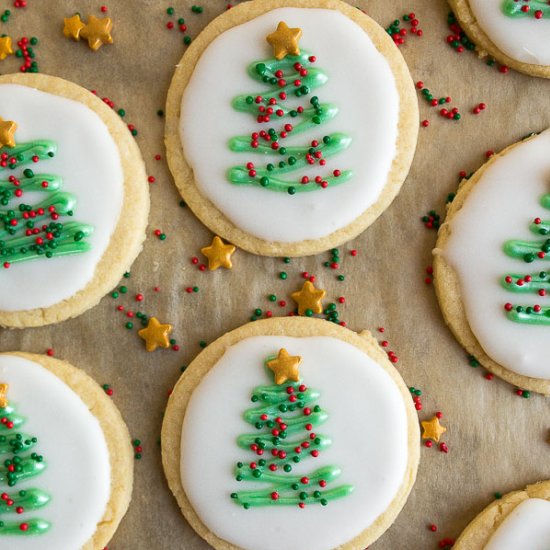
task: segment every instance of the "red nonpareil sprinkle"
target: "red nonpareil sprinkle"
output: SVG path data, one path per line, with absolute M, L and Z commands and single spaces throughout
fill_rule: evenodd
M 148 182 L 152 184 L 153 183 L 155 183 L 156 179 L 154 176 L 149 176 L 148 178 Z
M 106 13 L 108 10 L 107 6 L 103 5 L 100 7 L 100 11 L 103 13 Z
M 434 524 L 430 524 L 429 527 L 430 531 L 435 532 L 437 531 L 437 526 Z
M 490 381 L 493 380 L 494 376 L 492 373 L 486 373 L 484 376 L 484 378 Z
M 448 453 L 448 447 L 444 442 L 440 443 L 439 448 L 441 452 Z
M 54 350 L 52 348 L 48 348 L 46 351 L 46 354 L 51 357 L 52 356 L 54 356 Z

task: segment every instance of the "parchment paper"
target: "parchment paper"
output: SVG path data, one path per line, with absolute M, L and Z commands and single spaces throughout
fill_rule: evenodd
M 199 550 L 208 547 L 189 529 L 166 485 L 161 467 L 158 439 L 167 395 L 185 365 L 200 351 L 199 341 L 207 342 L 248 321 L 255 308 L 271 309 L 276 316 L 292 309 L 290 293 L 302 285 L 301 271 L 317 275 L 316 285 L 326 289 L 331 302 L 344 295 L 347 303 L 338 305 L 340 316 L 353 330 L 386 328 L 382 336 L 399 357 L 397 365 L 407 384 L 423 390 L 421 419 L 428 419 L 438 410 L 442 411 L 448 455 L 435 448 L 423 448 L 417 483 L 405 508 L 391 528 L 372 548 L 381 550 L 437 548 L 439 539 L 456 536 L 499 490 L 503 493 L 550 476 L 549 401 L 537 395 L 527 399 L 516 396 L 512 387 L 496 379 L 485 381 L 483 368 L 470 368 L 463 350 L 445 327 L 431 286 L 424 283 L 425 268 L 430 265 L 435 233 L 424 228 L 419 218 L 433 207 L 442 215 L 446 195 L 456 189 L 459 170 L 472 171 L 483 162 L 485 150 L 498 150 L 527 134 L 550 126 L 550 82 L 512 73 L 503 75 L 468 52 L 458 54 L 445 44 L 448 6 L 443 0 L 377 1 L 352 1 L 384 26 L 405 13 L 415 11 L 425 36 L 409 36 L 402 49 L 415 81 L 422 80 L 436 97 L 451 96 L 463 115 L 460 123 L 444 119 L 421 98 L 421 119 L 430 119 L 430 127 L 421 129 L 416 158 L 407 182 L 389 210 L 359 238 L 340 248 L 341 268 L 337 272 L 322 265 L 331 258 L 329 253 L 284 264 L 282 260 L 256 257 L 239 250 L 234 256 L 234 271 L 200 272 L 191 261 L 213 237 L 187 209 L 179 207 L 179 198 L 164 161 L 163 119 L 159 117 L 174 68 L 185 49 L 179 29 L 166 30 L 165 22 L 183 17 L 193 38 L 214 17 L 226 9 L 225 0 L 202 0 L 203 15 L 191 13 L 192 1 L 112 0 L 105 3 L 114 22 L 113 43 L 94 53 L 85 46 L 62 37 L 62 19 L 77 12 L 101 16 L 100 2 L 28 0 L 28 7 L 20 11 L 4 0 L 0 9 L 12 9 L 11 19 L 0 30 L 16 39 L 24 34 L 41 39 L 35 50 L 41 72 L 64 77 L 113 100 L 139 132 L 137 139 L 155 183 L 151 185 L 152 208 L 148 239 L 125 284 L 129 292 L 116 300 L 107 295 L 98 306 L 76 319 L 43 328 L 0 332 L 0 349 L 43 353 L 53 347 L 56 356 L 84 369 L 99 382 L 113 385 L 114 398 L 133 434 L 143 442 L 143 459 L 135 462 L 136 478 L 132 504 L 109 549 Z M 114 308 L 120 304 L 135 311 L 143 311 L 175 326 L 173 335 L 182 349 L 147 353 L 136 331 L 124 327 L 128 319 Z M 17 71 L 19 64 L 13 57 L 0 63 L 1 73 Z M 272 292 L 289 303 L 284 309 L 266 299 Z M 477 117 L 471 109 L 482 101 L 489 107 Z M 152 234 L 157 227 L 168 235 L 164 242 Z M 146 297 L 140 304 L 133 299 L 139 291 Z M 199 292 L 188 294 L 185 287 L 199 286 Z M 174 18 L 165 14 L 170 4 L 175 8 Z M 286 282 L 277 277 L 280 271 L 289 272 Z M 432 522 L 439 527 L 435 534 L 426 527 Z M 341 273 L 346 275 L 344 283 L 335 279 Z M 355 259 L 348 251 L 358 249 Z

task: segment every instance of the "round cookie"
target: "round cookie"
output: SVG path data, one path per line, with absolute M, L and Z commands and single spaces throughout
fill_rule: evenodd
M 177 66 L 167 97 L 165 138 L 169 165 L 179 191 L 199 219 L 221 237 L 250 252 L 270 256 L 300 256 L 318 253 L 350 240 L 367 228 L 392 202 L 407 175 L 413 157 L 418 131 L 418 107 L 413 83 L 406 64 L 388 34 L 363 12 L 339 0 L 257 0 L 234 7 L 213 21 L 195 40 Z
M 17 74 L 0 76 L 0 164 L 0 325 L 7 327 L 40 326 L 73 317 L 96 305 L 103 296 L 114 287 L 139 253 L 144 239 L 149 209 L 148 185 L 144 164 L 134 139 L 118 115 L 93 94 L 73 83 L 51 76 L 31 74 Z
M 197 533 L 216 549 L 257 549 L 298 548 L 313 550 L 364 548 L 386 532 L 404 505 L 415 479 L 419 458 L 419 426 L 408 389 L 375 340 L 366 330 L 360 335 L 326 321 L 308 318 L 289 317 L 252 322 L 221 337 L 200 353 L 183 374 L 170 396 L 162 428 L 162 458 L 166 477 L 184 516 Z
M 505 149 L 493 157 L 467 180 L 463 180 L 455 198 L 448 208 L 447 217 L 439 232 L 434 255 L 435 290 L 446 322 L 457 339 L 485 368 L 517 387 L 550 395 L 550 365 L 546 359 L 550 350 L 550 310 L 546 295 L 550 285 L 550 277 L 547 273 L 550 244 L 546 237 L 549 222 L 544 220 L 550 206 L 548 191 L 550 161 L 547 152 L 550 148 L 550 129 Z
M 480 57 L 491 56 L 502 64 L 520 72 L 537 77 L 550 78 L 550 47 L 548 46 L 550 38 L 550 5 L 544 0 L 448 0 L 461 26 L 475 44 Z
M 496 500 L 481 512 L 465 529 L 455 543 L 453 550 L 514 550 L 518 548 L 527 548 L 531 550 L 544 550 L 550 547 L 550 480 L 529 485 L 523 490 L 509 493 Z
M 0 547 L 12 550 L 33 550 L 38 547 L 43 548 L 97 550 L 105 547 L 117 528 L 129 505 L 133 481 L 133 453 L 127 428 L 117 408 L 101 388 L 85 373 L 66 362 L 45 356 L 18 352 L 0 353 L 0 456 L 3 464 L 0 470 Z

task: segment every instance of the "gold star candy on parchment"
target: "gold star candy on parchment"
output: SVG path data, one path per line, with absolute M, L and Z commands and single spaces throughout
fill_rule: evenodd
M 317 314 L 322 313 L 323 309 L 322 304 L 322 300 L 326 294 L 326 290 L 316 289 L 315 286 L 310 281 L 306 281 L 303 286 L 302 289 L 291 294 L 292 299 L 298 304 L 298 315 L 306 315 L 307 310 L 311 310 L 312 314 Z
M 0 117 L 0 147 L 4 147 L 6 146 L 12 148 L 16 146 L 14 135 L 17 128 L 17 124 L 13 121 L 5 120 Z
M 202 248 L 200 252 L 208 258 L 208 266 L 210 270 L 215 270 L 221 267 L 228 269 L 232 268 L 231 256 L 235 252 L 236 248 L 234 245 L 229 244 L 225 244 L 219 236 L 215 236 L 212 241 L 211 245 Z
M 12 41 L 11 37 L 7 36 L 3 36 L 1 37 L 0 38 L 0 60 L 4 60 L 8 55 L 12 55 L 14 52 L 12 46 Z
M 441 425 L 437 416 L 434 416 L 431 420 L 427 421 L 422 421 L 421 423 L 423 430 L 422 439 L 432 439 L 436 442 L 439 442 L 441 435 L 447 431 L 445 427 Z
M 154 317 L 150 317 L 147 327 L 138 331 L 138 335 L 145 341 L 146 350 L 149 352 L 155 351 L 159 347 L 167 348 L 170 347 L 169 335 L 172 330 L 172 326 L 169 324 L 162 324 Z
M 302 30 L 299 28 L 289 28 L 286 23 L 281 21 L 277 26 L 277 30 L 266 37 L 267 42 L 272 46 L 274 56 L 277 60 L 281 60 L 288 55 L 292 55 L 295 56 L 300 54 L 298 43 L 302 35 Z
M 80 41 L 80 35 L 81 31 L 86 25 L 81 19 L 79 14 L 75 14 L 75 15 L 69 18 L 64 18 L 64 23 L 63 34 L 68 38 L 70 38 L 76 41 Z
M 9 403 L 7 398 L 8 384 L 4 383 L 0 383 L 0 408 L 5 408 L 7 407 Z
M 107 17 L 103 18 L 98 18 L 90 14 L 87 24 L 80 30 L 80 36 L 87 41 L 89 46 L 92 50 L 96 51 L 104 44 L 110 44 L 114 42 L 110 33 L 113 27 L 113 24 L 111 19 Z
M 267 367 L 274 372 L 274 379 L 276 384 L 283 384 L 289 380 L 297 382 L 299 381 L 299 374 L 298 367 L 302 360 L 301 356 L 292 356 L 283 348 L 279 350 L 277 358 L 266 362 Z

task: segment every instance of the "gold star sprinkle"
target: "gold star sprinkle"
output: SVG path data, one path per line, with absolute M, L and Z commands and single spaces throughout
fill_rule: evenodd
M 86 25 L 82 21 L 79 14 L 75 14 L 75 15 L 69 18 L 64 18 L 64 23 L 63 34 L 68 38 L 70 38 L 76 41 L 80 40 L 80 35 L 81 31 Z
M 208 258 L 208 266 L 210 270 L 217 270 L 220 266 L 231 270 L 232 266 L 231 257 L 237 248 L 233 245 L 225 244 L 219 236 L 215 236 L 212 241 L 211 245 L 201 249 L 202 254 Z
M 423 430 L 422 439 L 432 439 L 436 442 L 439 442 L 441 435 L 447 431 L 445 427 L 441 425 L 437 416 L 434 416 L 431 420 L 427 421 L 422 421 L 421 423 Z
M 6 121 L 0 117 L 0 147 L 4 147 L 6 146 L 11 148 L 16 146 L 14 136 L 15 132 L 17 128 L 17 124 L 12 121 Z
M 13 54 L 14 52 L 12 48 L 12 41 L 11 37 L 7 36 L 2 36 L 4 37 L 0 37 L 0 60 L 4 60 L 7 56 Z
M 298 304 L 298 315 L 306 315 L 309 309 L 314 314 L 322 313 L 323 309 L 322 304 L 322 299 L 326 296 L 326 291 L 320 289 L 316 289 L 310 281 L 306 281 L 303 286 L 302 289 L 291 294 L 292 299 Z
M 280 22 L 277 27 L 277 30 L 266 37 L 267 42 L 272 46 L 274 56 L 277 60 L 281 60 L 288 55 L 292 55 L 295 56 L 300 54 L 298 43 L 302 35 L 302 30 L 299 28 L 289 28 L 285 22 Z
M 289 380 L 297 382 L 299 381 L 299 375 L 298 366 L 303 359 L 299 356 L 291 356 L 283 347 L 279 352 L 277 358 L 266 362 L 268 368 L 274 372 L 275 383 L 279 385 L 284 383 Z
M 110 44 L 114 42 L 110 33 L 113 26 L 112 20 L 108 17 L 102 18 L 98 18 L 92 15 L 89 15 L 88 22 L 82 29 L 80 32 L 80 36 L 88 41 L 88 45 L 92 50 L 96 51 L 104 44 Z
M 170 347 L 169 335 L 172 330 L 172 326 L 169 324 L 162 324 L 154 317 L 150 317 L 147 327 L 138 331 L 138 335 L 145 341 L 146 350 L 149 352 L 155 351 L 159 347 L 167 348 Z
M 6 395 L 8 390 L 9 385 L 5 383 L 1 383 L 3 384 L 0 384 L 0 408 L 3 408 L 2 409 L 7 407 L 9 402 Z

